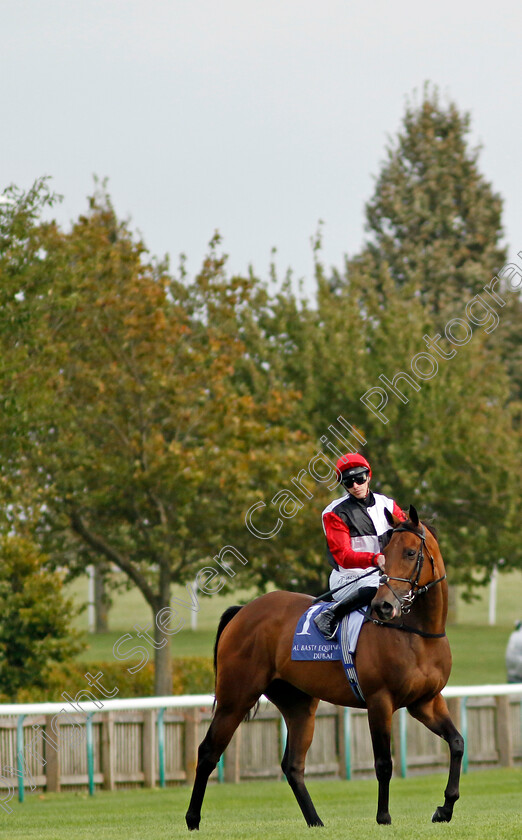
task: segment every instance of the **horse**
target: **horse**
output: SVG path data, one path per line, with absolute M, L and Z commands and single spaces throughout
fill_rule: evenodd
M 242 607 L 230 607 L 221 617 L 217 632 L 214 654 L 216 680 L 214 716 L 199 749 L 196 773 L 186 819 L 188 830 L 200 829 L 201 809 L 208 779 L 237 728 L 264 694 L 280 711 L 287 725 L 287 741 L 281 766 L 308 826 L 323 826 L 304 782 L 305 758 L 313 737 L 316 710 L 320 699 L 339 706 L 367 708 L 378 785 L 377 824 L 390 824 L 389 786 L 392 773 L 391 728 L 393 712 L 402 707 L 450 745 L 450 764 L 444 804 L 435 809 L 432 822 L 450 822 L 458 796 L 464 741 L 452 721 L 442 692 L 451 672 L 451 653 L 445 630 L 448 600 L 446 572 L 434 530 L 420 521 L 414 506 L 409 507 L 409 519 L 403 522 L 389 512 L 390 538 L 384 550 L 385 566 L 366 621 L 361 628 L 356 655 L 356 666 L 364 702 L 353 693 L 340 661 L 293 661 L 291 655 L 293 636 L 299 617 L 315 602 L 311 596 L 282 591 L 268 592 Z

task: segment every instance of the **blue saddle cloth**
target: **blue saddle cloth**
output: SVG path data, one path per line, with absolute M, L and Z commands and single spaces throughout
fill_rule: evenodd
M 326 640 L 315 624 L 314 617 L 329 607 L 332 603 L 322 602 L 311 607 L 300 617 L 294 634 L 291 658 L 298 661 L 331 661 L 338 660 L 342 661 L 348 681 L 357 698 L 365 704 L 364 698 L 359 683 L 353 657 L 355 652 L 358 636 L 365 617 L 364 613 L 357 611 L 344 617 L 337 628 L 334 640 Z

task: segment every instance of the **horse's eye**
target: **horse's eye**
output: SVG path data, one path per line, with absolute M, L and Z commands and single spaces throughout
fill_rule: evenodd
M 410 557 L 414 557 L 416 554 L 416 550 L 414 549 L 408 549 L 406 552 L 407 556 Z

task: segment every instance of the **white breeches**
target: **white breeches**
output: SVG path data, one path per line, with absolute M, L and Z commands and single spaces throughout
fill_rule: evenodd
M 348 584 L 332 596 L 335 601 L 343 601 L 350 597 L 356 592 L 365 587 L 375 587 L 376 590 L 379 585 L 379 578 L 382 573 L 378 567 L 374 569 L 348 569 L 332 570 L 329 581 L 330 589 L 336 589 L 344 584 Z

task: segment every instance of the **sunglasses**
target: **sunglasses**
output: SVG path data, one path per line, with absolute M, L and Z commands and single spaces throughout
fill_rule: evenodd
M 343 485 L 349 490 L 354 484 L 361 485 L 365 483 L 369 476 L 369 473 L 359 474 L 360 475 L 352 476 L 348 477 L 342 481 Z

